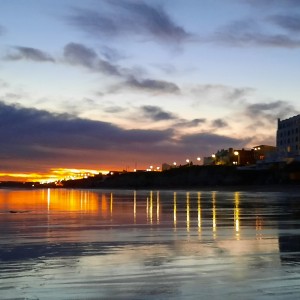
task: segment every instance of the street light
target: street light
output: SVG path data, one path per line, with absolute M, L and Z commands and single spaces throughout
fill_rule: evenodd
M 239 152 L 238 151 L 234 151 L 234 155 L 237 156 L 237 162 L 234 164 L 239 165 L 240 164 L 239 160 L 240 160 Z

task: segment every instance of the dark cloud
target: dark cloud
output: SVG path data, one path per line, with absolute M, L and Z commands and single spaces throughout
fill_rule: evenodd
M 135 35 L 140 36 L 144 39 L 146 37 L 165 43 L 179 43 L 191 36 L 185 30 L 184 28 L 176 24 L 161 6 L 154 6 L 144 2 L 145 1 L 118 1 L 112 0 L 104 2 L 108 5 L 105 9 L 103 5 L 97 9 L 93 10 L 79 9 L 74 10 L 74 14 L 68 19 L 71 24 L 84 31 L 95 36 L 106 36 L 110 38 L 129 36 Z
M 283 34 L 279 33 L 269 33 L 264 31 L 259 25 L 256 21 L 249 19 L 247 20 L 237 21 L 233 22 L 228 25 L 224 26 L 215 32 L 215 33 L 210 39 L 211 42 L 217 43 L 224 44 L 228 46 L 243 47 L 251 47 L 255 46 L 268 47 L 291 48 L 300 48 L 300 39 L 299 39 L 292 35 Z
M 298 114 L 296 110 L 292 105 L 287 102 L 283 101 L 273 101 L 275 102 L 262 103 L 258 103 L 249 105 L 246 109 L 246 114 L 255 120 L 256 119 L 264 119 L 268 120 L 273 123 L 276 119 L 277 118 L 285 118 L 290 116 L 291 115 Z
M 291 14 L 289 15 L 275 15 L 270 17 L 269 20 L 279 26 L 293 33 L 300 33 L 300 15 Z
M 155 121 L 172 120 L 177 118 L 175 115 L 169 112 L 163 111 L 160 107 L 147 105 L 148 106 L 145 106 L 141 107 L 142 115 L 143 113 L 144 117 L 151 119 Z
M 47 171 L 51 168 L 59 167 L 92 168 L 101 169 L 105 166 L 121 168 L 124 164 L 124 168 L 130 164 L 134 166 L 136 161 L 138 167 L 149 164 L 185 160 L 186 155 L 196 156 L 213 153 L 218 149 L 233 147 L 243 147 L 250 139 L 240 139 L 208 133 L 191 134 L 179 137 L 172 129 L 162 130 L 147 130 L 135 129 L 127 130 L 106 122 L 81 119 L 68 114 L 52 114 L 46 111 L 24 108 L 18 105 L 7 105 L 0 101 L 0 133 L 1 137 L 0 148 L 0 159 L 3 163 L 0 167 L 8 172 L 18 172 L 22 171 L 35 172 Z M 156 107 L 143 107 L 155 119 L 171 119 L 174 117 Z M 203 120 L 193 120 L 197 123 Z
M 93 149 L 106 148 L 118 142 L 135 143 L 144 142 L 142 137 L 146 137 L 149 142 L 153 143 L 162 141 L 171 132 L 146 130 L 124 130 L 110 123 L 77 118 L 71 115 L 65 114 L 52 114 L 46 111 L 23 108 L 17 105 L 6 105 L 0 101 L 0 122 L 2 131 L 1 135 L 5 141 L 14 140 L 18 140 L 20 144 L 26 142 L 27 145 L 38 144 L 42 146 L 69 148 Z
M 218 128 L 223 128 L 228 126 L 227 122 L 221 119 L 217 119 L 212 121 L 212 126 Z
M 42 165 L 48 161 L 53 165 L 61 163 L 70 160 L 88 164 L 89 160 L 96 159 L 100 160 L 101 157 L 112 155 L 116 151 L 115 161 L 124 152 L 132 153 L 136 151 L 140 151 L 140 156 L 155 150 L 163 145 L 172 139 L 172 130 L 138 130 L 140 129 L 126 130 L 118 127 L 110 123 L 81 119 L 65 114 L 50 114 L 50 112 L 24 108 L 17 105 L 7 105 L 0 101 L 0 134 L 1 136 L 0 159 L 21 160 L 25 160 L 29 163 L 35 163 L 35 167 L 40 168 L 37 163 Z
M 131 88 L 141 90 L 149 91 L 157 93 L 175 93 L 175 94 L 180 92 L 180 88 L 175 84 L 167 81 L 162 80 L 146 79 L 137 79 L 136 77 L 132 76 L 128 76 L 128 79 L 125 81 L 124 86 L 128 88 Z
M 64 57 L 65 61 L 72 65 L 84 67 L 92 71 L 101 73 L 112 76 L 116 76 L 123 80 L 123 83 L 119 85 L 112 88 L 112 92 L 115 92 L 120 89 L 125 88 L 148 91 L 158 93 L 178 93 L 180 90 L 176 84 L 169 82 L 161 80 L 149 79 L 139 79 L 134 75 L 131 74 L 133 70 L 125 70 L 121 68 L 107 60 L 100 58 L 96 52 L 91 48 L 85 46 L 85 45 L 77 43 L 68 43 L 64 48 Z
M 64 48 L 64 57 L 67 62 L 73 65 L 78 65 L 94 71 L 99 72 L 106 74 L 120 76 L 120 72 L 118 67 L 105 60 L 101 59 L 93 49 L 87 47 L 82 44 L 76 43 L 68 43 Z
M 198 119 L 188 120 L 181 120 L 174 125 L 177 127 L 184 127 L 189 128 L 196 127 L 200 124 L 206 123 L 206 119 L 204 118 L 196 118 Z
M 15 46 L 17 47 L 13 47 L 13 51 L 12 51 L 8 54 L 6 58 L 10 60 L 28 60 L 40 62 L 55 62 L 54 57 L 53 59 L 50 55 L 43 51 L 35 48 L 27 47 Z
M 198 149 L 198 152 L 201 148 L 201 152 L 206 153 L 213 153 L 220 149 L 224 149 L 232 147 L 235 148 L 243 147 L 252 139 L 248 138 L 240 139 L 220 135 L 204 132 L 203 133 L 187 135 L 182 137 L 180 141 L 185 146 L 189 149 L 195 151 Z

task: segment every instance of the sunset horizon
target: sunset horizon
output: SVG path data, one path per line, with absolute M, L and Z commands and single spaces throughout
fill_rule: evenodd
M 300 110 L 299 102 L 300 94 L 298 86 L 300 36 L 299 15 L 295 14 L 294 0 L 282 1 L 258 1 L 230 0 L 216 4 L 206 0 L 189 2 L 163 0 L 147 1 L 107 1 L 103 0 L 25 1 L 1 1 L 0 20 L 0 132 L 1 136 L 0 159 L 0 180 L 21 180 L 43 177 L 54 178 L 53 169 L 125 170 L 146 169 L 151 165 L 159 166 L 163 163 L 173 163 L 184 164 L 187 158 L 195 162 L 197 157 L 206 157 L 220 149 L 237 148 L 251 148 L 257 145 L 275 145 L 277 118 L 283 119 L 299 114 Z

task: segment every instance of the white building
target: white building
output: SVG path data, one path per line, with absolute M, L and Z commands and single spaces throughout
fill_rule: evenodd
M 291 156 L 295 156 L 300 154 L 300 115 L 296 115 L 296 116 L 283 120 L 278 119 L 277 135 L 276 140 L 277 151 L 282 155 Z

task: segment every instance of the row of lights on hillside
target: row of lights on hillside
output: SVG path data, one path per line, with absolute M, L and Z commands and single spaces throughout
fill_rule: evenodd
M 187 164 L 190 164 L 191 162 L 189 158 L 187 158 L 186 161 Z M 200 162 L 201 160 L 201 158 L 199 157 L 197 157 L 197 161 Z M 173 163 L 176 165 L 176 162 Z
M 151 165 L 146 171 L 160 171 L 160 167 L 159 166 L 155 168 Z
M 187 157 L 186 162 L 188 165 L 191 164 L 191 160 L 188 158 Z M 173 166 L 176 167 L 177 166 L 177 162 L 173 162 Z M 200 162 L 201 160 L 201 158 L 199 157 L 197 157 L 197 161 Z
M 145 170 L 148 171 L 160 171 L 160 167 L 156 167 L 155 169 L 155 167 L 151 165 L 148 169 Z M 187 157 L 186 162 L 189 166 L 191 164 L 191 160 L 188 158 Z M 173 164 L 174 168 L 175 167 L 177 166 L 177 162 L 174 161 Z M 197 161 L 200 162 L 201 160 L 201 158 L 199 157 L 197 157 Z

